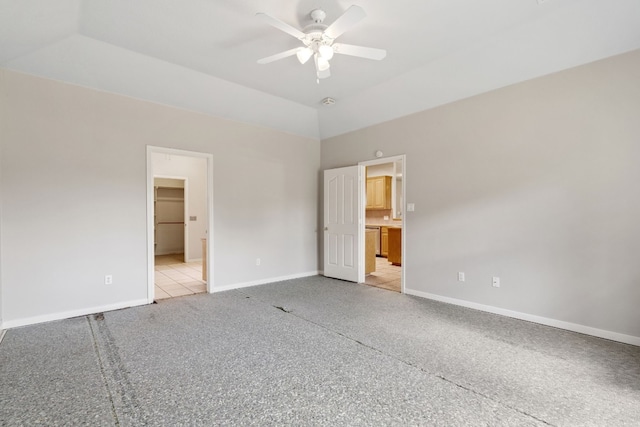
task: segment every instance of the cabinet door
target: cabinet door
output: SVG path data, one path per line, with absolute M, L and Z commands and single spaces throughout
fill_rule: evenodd
M 381 227 L 381 256 L 383 257 L 387 257 L 388 255 L 388 227 Z
M 367 179 L 367 202 L 366 209 L 376 210 L 391 209 L 391 176 L 380 176 Z
M 374 192 L 375 190 L 375 186 L 373 182 L 373 178 L 368 178 L 366 182 L 366 209 L 372 209 L 374 208 L 375 196 Z
M 400 266 L 402 258 L 401 255 L 401 237 L 402 229 L 393 227 L 389 229 L 388 234 L 388 261 L 394 265 Z
M 376 209 L 384 209 L 385 192 L 384 181 L 383 177 L 378 177 L 373 180 L 374 194 L 374 200 L 373 207 Z

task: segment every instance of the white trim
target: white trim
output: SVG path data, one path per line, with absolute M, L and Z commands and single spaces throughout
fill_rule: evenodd
M 366 206 L 366 168 L 362 165 L 358 164 L 358 198 L 358 220 L 359 224 L 357 232 L 357 237 L 359 241 L 359 246 L 358 255 L 359 259 L 358 264 L 358 283 L 364 283 L 365 279 L 365 238 L 366 234 L 365 232 L 366 214 L 365 210 Z
M 145 305 L 148 304 L 147 299 L 140 299 L 127 302 L 124 302 L 89 308 L 61 312 L 38 316 L 30 317 L 8 321 L 6 321 L 2 324 L 2 328 L 6 329 L 48 322 L 52 321 L 61 320 L 98 313 Z
M 473 309 L 531 322 L 579 333 L 637 346 L 640 346 L 640 337 L 633 336 L 595 328 L 564 321 L 528 314 L 492 306 L 437 295 L 420 291 L 410 289 L 406 289 L 406 294 Z
M 4 337 L 6 333 L 6 330 L 4 329 L 0 329 L 0 344 L 1 344 Z M 1 321 L 0 324 L 1 326 Z
M 152 153 L 159 153 L 190 157 L 205 158 L 207 162 L 207 180 L 206 184 L 207 198 L 206 202 L 207 212 L 207 227 L 206 231 L 207 237 L 207 276 L 206 281 L 208 293 L 212 293 L 213 281 L 213 266 L 212 262 L 213 258 L 213 189 L 213 155 L 209 153 L 196 152 L 178 149 L 147 145 L 146 148 L 147 158 L 146 162 L 147 170 L 147 301 L 150 305 L 154 300 L 154 258 L 153 235 L 153 195 L 154 177 L 153 170 Z
M 406 155 L 402 154 L 404 155 L 399 155 L 388 157 L 381 158 L 377 158 L 372 160 L 358 162 L 359 165 L 369 166 L 381 164 L 392 163 L 396 162 L 400 160 L 405 160 Z
M 407 230 L 406 199 L 406 190 L 407 186 L 406 181 L 406 172 L 407 168 L 406 161 L 406 154 L 360 162 L 357 165 L 364 167 L 381 164 L 394 163 L 401 160 L 402 162 L 402 178 L 403 182 L 402 189 L 402 214 L 401 247 L 401 293 L 407 293 L 405 282 L 406 273 L 406 242 Z M 362 196 L 363 204 L 361 210 L 364 216 L 364 220 L 362 225 L 363 233 L 366 226 L 366 205 L 363 203 L 366 196 L 366 174 L 365 172 L 362 187 L 364 190 L 364 195 Z M 360 256 L 361 262 L 364 263 L 365 256 L 364 251 L 364 243 L 363 243 Z M 395 206 L 392 211 L 395 212 Z
M 283 281 L 296 279 L 320 275 L 318 271 L 313 271 L 309 272 L 301 273 L 291 275 L 262 279 L 248 282 L 244 282 L 218 287 L 212 289 L 212 293 L 222 292 L 237 289 L 261 285 Z
M 206 249 L 207 253 L 206 258 L 207 271 L 206 284 L 208 293 L 212 293 L 212 289 L 214 284 L 214 277 L 212 273 L 214 271 L 213 258 L 213 247 L 214 249 L 213 241 L 214 231 L 213 227 L 214 223 L 214 174 L 213 167 L 214 169 L 213 155 L 211 154 L 206 155 L 207 165 L 207 184 L 206 188 L 207 192 L 207 200 L 206 204 L 207 210 L 207 218 L 208 222 L 206 231 L 207 237 Z

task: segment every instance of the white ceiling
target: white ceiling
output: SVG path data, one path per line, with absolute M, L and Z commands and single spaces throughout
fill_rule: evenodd
M 318 139 L 322 139 L 550 73 L 640 48 L 640 0 L 303 0 L 0 0 L 0 66 L 49 78 L 273 128 Z M 339 38 L 340 42 L 386 49 L 389 55 L 381 62 L 340 55 L 331 60 L 331 77 L 317 84 L 312 61 L 303 66 L 293 57 L 265 65 L 256 64 L 258 59 L 299 46 L 298 40 L 264 23 L 254 15 L 263 11 L 300 29 L 309 23 L 308 12 L 320 6 L 327 14 L 326 23 L 331 23 L 352 4 L 359 4 L 369 16 Z M 333 107 L 323 106 L 320 101 L 329 95 L 338 101 Z

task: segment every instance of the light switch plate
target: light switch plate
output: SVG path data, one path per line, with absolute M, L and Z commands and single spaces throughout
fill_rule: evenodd
M 407 210 L 408 212 L 412 212 L 415 211 L 415 204 L 413 203 L 408 203 L 407 206 Z

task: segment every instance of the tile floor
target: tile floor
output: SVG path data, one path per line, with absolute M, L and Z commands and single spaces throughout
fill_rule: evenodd
M 155 257 L 155 300 L 159 300 L 174 297 L 202 293 L 206 293 L 206 282 L 202 280 L 202 266 L 201 262 L 197 262 L 183 263 L 183 254 L 175 254 L 173 255 L 164 255 Z
M 370 274 L 365 276 L 365 284 L 368 285 L 398 292 L 401 292 L 401 267 L 395 266 L 388 262 L 387 258 L 380 257 L 376 257 L 376 271 Z

